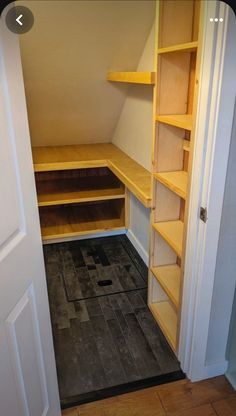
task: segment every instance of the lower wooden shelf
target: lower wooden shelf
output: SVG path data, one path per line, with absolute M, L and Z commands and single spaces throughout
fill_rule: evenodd
M 151 271 L 156 279 L 168 296 L 176 308 L 176 310 L 179 306 L 180 294 L 180 267 L 176 264 L 171 264 L 167 265 L 154 267 L 151 268 Z
M 149 307 L 154 317 L 159 325 L 171 347 L 172 347 L 175 352 L 177 348 L 177 315 L 173 308 L 172 307 L 169 301 L 160 301 L 162 302 L 153 303 L 149 305 Z
M 113 200 L 111 201 L 107 201 L 92 203 L 73 205 L 66 205 L 40 208 L 40 217 L 42 237 L 43 241 L 60 238 L 70 237 L 112 230 L 125 229 L 124 200 Z

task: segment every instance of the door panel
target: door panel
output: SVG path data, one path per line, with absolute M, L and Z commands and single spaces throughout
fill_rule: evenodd
M 32 159 L 30 143 L 30 138 L 23 81 L 18 36 L 10 32 L 5 25 L 5 15 L 11 4 L 4 11 L 0 21 L 0 202 L 0 356 L 0 414 L 6 416 L 57 416 L 61 415 L 51 327 L 44 265 Z
M 0 245 L 0 250 L 23 228 L 23 224 L 20 207 L 20 203 L 17 190 L 17 183 L 14 168 L 14 163 L 12 157 L 11 142 L 2 140 L 0 142 L 0 163 L 1 169 L 4 174 L 0 176 L 1 200 L 5 202 L 2 206 L 1 215 L 3 215 L 3 221 L 1 222 Z M 6 130 L 9 126 L 5 123 L 0 123 L 0 137 L 3 138 L 9 136 L 10 139 L 10 132 Z M 5 120 L 7 120 L 6 108 L 4 106 L 3 99 L 0 102 L 0 113 Z M 2 78 L 3 74 L 1 74 Z
M 32 285 L 17 304 L 6 320 L 5 324 L 7 329 L 11 358 L 14 365 L 18 394 L 21 402 L 21 406 L 25 415 L 32 415 L 39 416 L 46 415 L 48 410 L 48 399 L 45 380 L 46 380 L 42 352 L 40 337 L 38 326 L 38 319 L 35 302 L 33 285 Z

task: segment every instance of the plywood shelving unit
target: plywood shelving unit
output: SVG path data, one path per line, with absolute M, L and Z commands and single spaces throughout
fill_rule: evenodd
M 83 170 L 82 175 L 80 170 L 61 171 L 36 173 L 35 175 L 37 188 L 38 202 L 39 207 L 46 206 L 52 206 L 66 204 L 83 203 L 87 202 L 120 199 L 125 198 L 125 188 L 115 176 L 105 168 L 91 170 Z
M 181 314 L 182 294 L 187 226 L 189 196 L 191 175 L 192 145 L 194 138 L 194 126 L 196 114 L 197 82 L 200 55 L 201 33 L 200 25 L 201 17 L 201 2 L 197 0 L 182 1 L 160 0 L 157 5 L 157 22 L 155 71 L 157 75 L 157 83 L 154 88 L 152 176 L 152 190 L 153 206 L 151 216 L 151 238 L 148 304 L 155 318 L 174 351 L 178 356 L 179 331 Z
M 155 82 L 155 73 L 153 72 L 140 72 L 136 71 L 138 72 L 108 72 L 107 76 L 107 80 L 109 81 L 118 82 L 133 83 L 140 84 L 153 85 Z
M 151 174 L 145 169 L 112 144 L 92 144 L 88 145 L 56 146 L 33 148 L 34 166 L 42 235 L 43 241 L 50 241 L 108 231 L 126 230 L 129 220 L 129 190 L 137 197 L 145 207 L 150 207 L 151 201 Z
M 119 230 L 125 228 L 124 205 L 124 201 L 106 201 L 104 202 L 84 203 L 73 205 L 68 205 L 44 207 L 40 209 L 40 216 L 42 237 L 44 241 L 61 238 L 66 238 L 112 230 Z
M 42 236 L 43 241 L 72 237 L 106 231 L 125 229 L 125 214 L 126 192 L 124 186 L 116 176 L 106 167 L 99 167 L 95 168 L 71 169 L 35 172 L 36 184 Z

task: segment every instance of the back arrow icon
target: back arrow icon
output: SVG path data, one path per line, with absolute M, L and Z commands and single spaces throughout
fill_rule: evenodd
M 20 20 L 23 16 L 21 13 L 16 19 L 17 23 L 21 25 L 22 27 L 23 24 Z

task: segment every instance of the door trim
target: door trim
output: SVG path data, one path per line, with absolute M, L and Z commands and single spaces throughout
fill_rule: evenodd
M 205 10 L 203 28 L 203 39 L 200 75 L 199 80 L 199 95 L 196 124 L 195 147 L 193 157 L 193 167 L 192 172 L 201 172 L 197 175 L 193 174 L 190 198 L 184 286 L 180 335 L 179 358 L 183 370 L 192 381 L 213 377 L 225 372 L 228 363 L 223 356 L 221 361 L 208 367 L 206 360 L 215 272 L 219 236 L 230 143 L 236 90 L 236 81 L 233 71 L 236 65 L 233 49 L 234 42 L 232 26 L 236 24 L 230 16 L 229 6 L 222 2 L 216 1 L 204 2 Z M 200 206 L 207 207 L 208 219 L 206 223 L 202 222 L 199 217 Z M 223 17 L 223 22 L 215 24 L 208 21 L 212 17 Z M 232 299 L 226 299 L 227 304 Z

